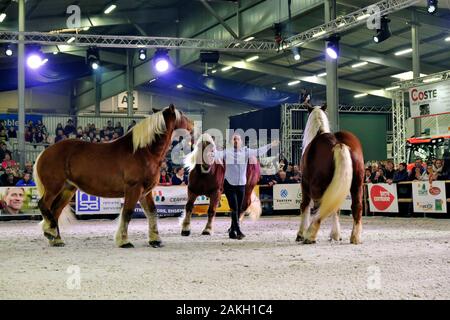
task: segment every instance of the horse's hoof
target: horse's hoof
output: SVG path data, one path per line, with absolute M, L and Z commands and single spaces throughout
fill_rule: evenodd
M 304 240 L 303 236 L 299 235 L 298 234 L 295 241 L 298 242 L 303 242 Z
M 314 244 L 317 242 L 315 240 L 305 239 L 303 240 L 303 244 Z
M 64 247 L 65 245 L 65 243 L 60 239 L 53 239 L 55 240 L 50 240 L 49 242 L 50 246 L 55 247 Z
M 154 248 L 159 248 L 163 247 L 163 245 L 161 241 L 149 241 L 149 245 Z
M 210 231 L 204 230 L 202 233 L 202 235 L 211 235 L 211 232 Z
M 44 235 L 48 240 L 53 241 L 55 238 L 56 237 L 50 234 L 51 233 L 44 232 Z
M 342 238 L 341 237 L 337 239 L 335 239 L 331 237 L 329 238 L 329 242 L 337 241 L 338 242 L 342 241 Z
M 120 248 L 134 248 L 134 245 L 131 243 L 130 242 L 120 245 Z
M 190 234 L 190 230 L 182 230 L 181 235 L 184 236 L 189 236 Z

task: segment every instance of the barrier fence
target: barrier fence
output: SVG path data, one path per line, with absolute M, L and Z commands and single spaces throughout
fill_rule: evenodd
M 433 181 L 431 185 L 426 181 L 401 182 L 396 184 L 370 184 L 364 185 L 363 203 L 363 215 L 382 213 L 392 214 L 401 213 L 432 213 L 441 214 L 448 217 L 450 198 L 446 198 L 450 193 L 450 180 L 446 181 Z M 273 186 L 264 185 L 256 186 L 255 193 L 260 198 L 263 209 L 263 214 L 283 214 L 290 210 L 298 213 L 301 200 L 301 184 L 277 184 Z M 0 187 L 0 217 L 7 219 L 36 216 L 40 214 L 37 204 L 39 197 L 35 187 Z M 81 217 L 103 215 L 119 215 L 124 199 L 108 199 L 89 195 L 83 192 L 77 191 L 72 207 L 76 215 Z M 158 186 L 152 191 L 159 216 L 180 216 L 187 201 L 187 186 Z M 194 214 L 202 215 L 207 213 L 209 198 L 201 196 L 195 201 Z M 227 214 L 230 210 L 225 196 L 223 194 L 217 212 Z M 351 198 L 349 194 L 342 206 L 341 210 L 351 210 Z M 144 215 L 138 203 L 135 210 L 135 215 Z

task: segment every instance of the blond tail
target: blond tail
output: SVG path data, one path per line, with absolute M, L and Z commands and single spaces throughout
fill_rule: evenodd
M 319 209 L 319 213 L 322 220 L 339 210 L 347 195 L 349 194 L 351 186 L 353 174 L 353 169 L 349 146 L 342 144 L 337 144 L 333 150 L 335 171 L 331 182 L 325 191 L 322 198 Z
M 253 190 L 251 194 L 251 202 L 249 206 L 241 216 L 239 221 L 243 221 L 244 217 L 248 214 L 252 221 L 255 221 L 259 219 L 262 213 L 261 201 L 257 195 L 254 190 Z
M 44 151 L 42 151 L 38 156 L 35 161 L 34 167 L 33 170 L 33 178 L 37 188 L 38 193 L 41 198 L 43 197 L 45 192 L 45 188 L 40 179 L 39 174 L 37 169 L 38 165 L 38 162 L 41 156 Z

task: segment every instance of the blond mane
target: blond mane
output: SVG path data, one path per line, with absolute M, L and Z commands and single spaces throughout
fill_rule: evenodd
M 309 116 L 305 127 L 304 132 L 302 148 L 302 156 L 306 149 L 306 148 L 311 142 L 314 138 L 319 132 L 326 133 L 330 132 L 329 122 L 327 117 L 325 113 L 320 106 L 316 106 Z
M 155 140 L 157 135 L 165 134 L 167 128 L 164 119 L 163 112 L 166 108 L 147 117 L 143 120 L 137 123 L 132 129 L 133 150 L 136 151 L 137 149 L 146 147 L 152 144 Z M 176 118 L 176 122 L 179 122 L 181 119 L 181 114 L 179 110 L 175 110 Z
M 196 164 L 200 163 L 202 163 L 197 161 L 198 157 L 200 156 L 202 157 L 202 144 L 204 141 L 208 142 L 212 145 L 213 145 L 214 150 L 216 150 L 216 146 L 214 141 L 211 135 L 207 133 L 203 133 L 199 138 L 195 144 L 193 151 L 186 156 L 183 161 L 184 162 L 184 166 L 185 168 L 189 168 L 190 171 L 194 170 Z

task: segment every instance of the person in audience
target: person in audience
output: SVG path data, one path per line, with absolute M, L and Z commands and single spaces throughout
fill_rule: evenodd
M 0 132 L 0 142 L 5 142 L 9 140 L 8 135 L 6 131 L 6 129 L 1 129 Z
M 31 175 L 30 173 L 24 173 L 23 178 L 17 182 L 16 186 L 36 186 L 35 182 L 32 180 Z
M 6 127 L 5 120 L 0 120 L 0 130 L 6 129 Z
M 290 179 L 293 175 L 293 164 L 291 163 L 289 163 L 286 170 L 287 178 Z
M 437 179 L 434 179 L 433 169 L 433 165 L 430 163 L 431 164 L 427 165 L 427 168 L 417 180 L 424 181 L 432 181 Z M 417 167 L 416 170 L 415 168 L 416 172 L 417 172 Z
M 33 174 L 33 163 L 30 161 L 26 161 L 25 165 L 24 174 L 27 173 Z
M 432 166 L 433 170 L 433 180 L 438 180 L 439 176 L 442 174 L 443 166 L 443 160 L 439 159 L 436 159 Z
M 13 139 L 17 138 L 17 132 L 14 126 L 10 126 L 7 133 L 9 139 Z
M 292 177 L 291 175 L 290 180 L 294 183 L 300 183 L 301 181 L 301 173 L 298 165 L 294 165 L 293 168 Z
M 175 169 L 175 173 L 172 177 L 171 181 L 172 185 L 183 185 L 183 186 L 188 184 L 188 182 L 184 174 L 184 169 L 183 167 L 179 167 Z
M 120 122 L 117 122 L 116 126 L 115 126 L 114 130 L 118 135 L 119 137 L 123 136 L 124 132 L 124 128 L 122 126 Z
M 1 164 L 4 169 L 8 168 L 9 167 L 15 167 L 17 165 L 16 161 L 15 161 L 12 159 L 10 154 L 6 153 L 2 163 Z
M 371 178 L 371 182 L 374 183 L 384 183 L 386 182 L 386 178 L 385 178 L 383 169 L 380 167 L 376 172 L 374 176 L 372 177 Z
M 83 130 L 81 126 L 80 125 L 77 129 L 76 133 L 76 137 L 77 139 L 81 139 L 83 135 Z
M 11 186 L 15 186 L 18 180 L 15 178 L 14 174 L 10 173 L 11 174 L 6 174 L 6 178 L 5 179 L 2 183 L 3 186 L 7 187 Z
M 91 141 L 86 132 L 84 132 L 81 138 L 82 141 L 90 142 Z
M 170 176 L 167 172 L 166 169 L 161 169 L 160 173 L 160 177 L 159 184 L 162 185 L 171 185 L 171 180 Z
M 415 161 L 415 167 L 413 168 L 419 168 L 420 172 L 421 175 L 425 170 L 422 159 L 418 158 Z
M 370 168 L 366 168 L 365 171 L 364 178 L 364 182 L 367 183 L 371 183 L 372 173 Z
M 65 126 L 63 131 L 64 133 L 64 135 L 69 136 L 71 134 L 75 134 L 75 136 L 77 132 L 72 119 L 68 119 L 70 120 L 67 120 L 66 126 Z
M 64 129 L 61 123 L 58 123 L 56 128 L 55 131 L 55 135 L 58 136 L 58 131 L 61 130 L 64 132 Z
M 57 135 L 54 140 L 54 143 L 56 143 L 62 140 L 66 139 L 66 135 L 65 137 L 63 129 L 59 129 L 57 133 Z
M 276 176 L 275 181 L 276 179 L 276 184 L 287 184 L 292 183 L 292 180 L 288 179 L 287 174 L 285 171 L 281 170 L 279 170 Z
M 28 127 L 25 127 L 25 140 L 26 142 L 30 142 L 31 143 L 33 139 L 33 135 L 31 131 Z
M 388 185 L 389 184 L 396 183 L 404 181 L 408 181 L 408 171 L 406 170 L 407 166 L 406 163 L 403 162 L 398 165 L 398 171 L 394 174 L 394 178 L 391 180 L 387 180 Z
M 108 119 L 106 129 L 110 131 L 114 131 L 114 125 L 113 127 L 112 122 L 113 121 L 109 120 Z
M 1 206 L 1 214 L 17 214 L 21 213 L 20 209 L 21 210 L 24 203 L 25 197 L 25 189 L 21 187 L 11 187 L 6 189 L 6 192 L 0 204 Z
M 386 180 L 393 180 L 395 172 L 394 164 L 393 161 L 389 160 L 388 160 L 385 166 L 384 173 L 384 177 L 385 175 Z
M 127 129 L 127 132 L 136 125 L 136 121 L 135 120 L 131 120 L 133 121 L 131 122 Z
M 91 130 L 88 134 L 89 140 L 92 142 L 94 142 L 94 140 L 96 137 L 95 138 L 95 133 L 92 131 Z
M 39 143 L 37 144 L 43 143 L 44 139 L 44 137 L 41 131 L 37 131 L 39 132 L 36 132 L 34 136 L 33 143 Z
M 110 140 L 115 140 L 119 138 L 119 134 L 116 132 L 114 132 L 112 136 L 112 139 Z
M 42 122 L 41 120 L 38 120 L 36 126 L 37 130 L 41 132 L 43 133 L 41 134 L 47 134 L 48 132 L 46 127 Z

